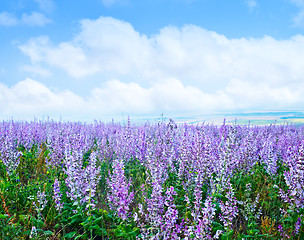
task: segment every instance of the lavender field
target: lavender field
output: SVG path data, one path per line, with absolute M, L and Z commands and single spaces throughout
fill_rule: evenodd
M 0 239 L 304 239 L 304 230 L 302 222 L 304 218 L 304 127 L 295 125 L 272 125 L 266 126 L 236 125 L 228 125 L 224 122 L 221 126 L 176 124 L 171 119 L 170 122 L 135 124 L 129 121 L 125 124 L 96 122 L 92 123 L 47 121 L 41 122 L 4 121 L 0 123 Z

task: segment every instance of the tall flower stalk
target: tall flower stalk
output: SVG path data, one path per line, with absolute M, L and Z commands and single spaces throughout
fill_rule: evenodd
M 113 173 L 109 173 L 109 178 L 107 179 L 108 185 L 108 190 L 109 188 L 107 199 L 108 197 L 108 202 L 111 209 L 116 211 L 117 214 L 121 219 L 126 220 L 129 216 L 130 209 L 130 205 L 132 202 L 134 197 L 134 193 L 129 191 L 131 184 L 130 179 L 128 183 L 125 178 L 124 169 L 124 164 L 123 160 L 119 159 L 115 159 L 113 162 Z
M 61 196 L 62 198 L 62 193 L 60 191 L 60 185 L 57 179 L 57 177 L 54 181 L 53 188 L 53 194 L 54 192 L 53 198 L 55 202 L 55 207 L 57 211 L 61 212 L 62 209 L 64 204 L 62 201 Z
M 64 171 L 67 177 L 66 176 L 65 182 L 69 190 L 66 193 L 69 198 L 73 201 L 75 205 L 82 205 L 86 204 L 86 207 L 90 207 L 95 208 L 95 203 L 94 198 L 96 194 L 96 190 L 97 184 L 100 178 L 99 171 L 100 173 L 100 167 L 96 167 L 96 155 L 95 151 L 90 154 L 88 166 L 84 167 L 83 164 L 83 156 L 81 152 L 74 152 L 70 152 L 72 153 L 66 152 L 65 162 L 65 166 Z

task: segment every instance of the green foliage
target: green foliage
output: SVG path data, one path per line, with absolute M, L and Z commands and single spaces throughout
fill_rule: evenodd
M 0 160 L 0 239 L 27 239 L 35 226 L 36 230 L 35 239 L 135 239 L 140 236 L 140 229 L 132 217 L 124 221 L 118 218 L 116 214 L 107 207 L 107 179 L 112 168 L 110 159 L 99 159 L 97 164 L 101 169 L 100 173 L 101 177 L 97 189 L 97 205 L 95 210 L 82 206 L 74 205 L 67 197 L 65 193 L 68 189 L 65 184 L 65 175 L 60 167 L 56 168 L 47 166 L 48 151 L 43 144 L 39 147 L 34 145 L 29 151 L 20 146 L 22 153 L 19 166 L 14 174 L 8 176 L 4 165 Z M 240 214 L 233 220 L 232 229 L 225 232 L 223 225 L 220 221 L 218 216 L 221 211 L 219 205 L 219 200 L 227 201 L 223 193 L 214 193 L 216 209 L 216 216 L 212 226 L 213 233 L 219 230 L 224 231 L 219 239 L 285 239 L 278 230 L 279 224 L 288 236 L 292 236 L 297 220 L 304 217 L 304 208 L 297 211 L 281 199 L 279 189 L 288 190 L 283 173 L 288 169 L 279 160 L 277 175 L 269 175 L 265 169 L 265 165 L 257 163 L 248 171 L 240 171 L 235 173 L 230 180 L 234 191 Z M 129 159 L 125 164 L 125 177 L 132 182 L 131 189 L 135 194 L 133 203 L 130 207 L 131 211 L 136 211 L 139 202 L 144 204 L 144 194 L 142 188 L 143 184 L 148 197 L 152 190 L 152 186 L 147 183 L 149 173 L 144 165 L 137 159 Z M 177 194 L 173 197 L 179 216 L 178 224 L 182 219 L 192 221 L 191 213 L 185 201 L 185 195 L 189 198 L 190 202 L 194 202 L 194 194 L 195 184 L 190 184 L 185 188 L 186 180 L 178 177 L 177 173 L 172 169 L 168 169 L 168 177 L 163 186 L 163 191 L 172 186 Z M 56 211 L 53 197 L 53 184 L 55 177 L 60 182 L 64 207 L 61 212 Z M 37 212 L 34 206 L 37 201 L 37 195 L 38 191 L 45 192 L 48 204 L 41 212 Z M 207 178 L 201 188 L 203 201 L 208 196 L 211 184 Z M 91 150 L 84 154 L 83 167 L 87 166 Z M 296 239 L 304 239 L 304 230 L 302 225 Z M 287 214 L 283 215 L 280 209 L 285 210 Z M 254 210 L 249 208 L 256 204 Z M 248 190 L 249 183 L 252 189 Z
M 0 239 L 6 240 L 17 239 L 21 239 L 23 231 L 24 228 L 18 223 L 14 223 L 13 218 L 14 220 L 14 216 L 10 217 L 8 215 L 4 214 L 0 214 Z

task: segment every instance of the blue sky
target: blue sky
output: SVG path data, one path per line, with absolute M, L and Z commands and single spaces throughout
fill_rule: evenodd
M 304 98 L 304 0 L 106 0 L 69 1 L 64 0 L 10 0 L 0 2 L 0 118 L 32 119 L 47 116 L 57 119 L 60 115 L 65 120 L 89 120 L 96 119 L 105 120 L 124 115 L 136 116 L 151 115 L 185 115 L 189 114 L 196 115 L 231 112 L 303 110 Z

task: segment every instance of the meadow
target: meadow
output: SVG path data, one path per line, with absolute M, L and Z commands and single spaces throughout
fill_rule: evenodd
M 217 126 L 210 124 L 197 125 L 185 124 L 177 124 L 172 120 L 166 122 L 134 124 L 130 120 L 125 124 L 112 122 L 106 123 L 58 122 L 49 120 L 28 122 L 22 121 L 4 121 L 0 123 L 0 239 L 177 239 L 304 239 L 304 230 L 302 222 L 304 216 L 304 126 L 288 124 L 261 126 L 228 124 Z

